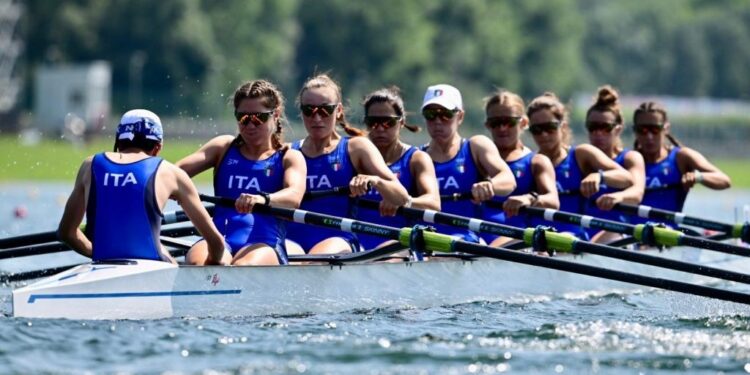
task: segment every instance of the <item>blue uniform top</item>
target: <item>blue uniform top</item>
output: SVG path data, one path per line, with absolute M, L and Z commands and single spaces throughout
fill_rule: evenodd
M 416 196 L 416 186 L 410 168 L 410 163 L 414 154 L 418 149 L 412 145 L 398 160 L 389 166 L 390 170 L 396 175 L 399 181 L 405 188 L 410 195 Z M 400 228 L 408 225 L 407 220 L 401 215 L 397 215 L 393 217 L 381 217 L 377 210 L 370 209 L 359 207 L 355 207 L 355 217 L 359 220 L 389 226 Z M 364 249 L 372 249 L 386 240 L 381 237 L 369 235 L 359 234 L 357 236 L 361 244 Z M 366 195 L 360 198 L 377 201 L 381 201 L 382 197 L 375 189 L 371 189 Z
M 535 190 L 535 182 L 532 169 L 532 161 L 536 153 L 531 152 L 513 161 L 506 161 L 511 170 L 516 180 L 516 188 L 507 196 L 495 196 L 492 201 L 503 203 L 511 196 L 527 194 Z M 491 221 L 517 227 L 524 228 L 531 226 L 531 222 L 528 216 L 524 215 L 518 215 L 511 218 L 506 218 L 504 211 L 498 208 L 484 207 L 484 220 Z M 488 244 L 499 236 L 482 232 L 481 236 Z
M 615 192 L 621 190 L 608 186 L 603 181 L 600 185 L 600 190 L 586 202 L 585 214 L 599 218 L 609 220 L 627 223 L 629 222 L 629 217 L 625 214 L 616 210 L 605 211 L 599 209 L 596 205 L 596 199 L 603 195 Z M 613 160 L 619 165 L 624 167 L 625 157 L 630 150 L 626 148 L 618 154 Z M 602 229 L 588 228 L 586 230 L 589 236 L 592 236 Z
M 443 162 L 433 162 L 441 195 L 471 193 L 472 185 L 482 179 L 472 157 L 470 142 L 463 138 L 461 146 L 454 159 Z M 441 211 L 452 214 L 474 218 L 481 218 L 483 214 L 482 207 L 474 204 L 468 200 L 441 200 Z M 480 243 L 478 234 L 470 230 L 438 224 L 429 224 L 435 226 L 438 232 L 461 237 L 467 241 Z M 426 150 L 429 145 L 424 145 L 421 149 Z
M 334 188 L 347 186 L 356 173 L 348 152 L 349 138 L 342 138 L 335 149 L 329 153 L 320 155 L 312 158 L 304 155 L 307 167 L 307 192 L 326 191 Z M 331 237 L 341 237 L 350 242 L 353 251 L 357 251 L 359 246 L 355 234 L 332 229 L 297 223 L 288 223 L 287 230 L 288 238 L 296 242 L 307 252 L 317 243 Z M 342 195 L 330 195 L 303 200 L 300 209 L 341 217 L 352 217 L 352 204 L 348 196 Z M 293 149 L 301 150 L 303 139 L 292 144 Z
M 580 214 L 584 212 L 586 200 L 580 193 L 580 185 L 583 178 L 582 172 L 577 162 L 575 151 L 575 146 L 571 146 L 565 159 L 555 166 L 556 182 L 560 203 L 560 211 L 570 212 Z M 557 222 L 552 223 L 546 222 L 542 225 L 551 225 L 560 232 L 569 232 L 582 239 L 588 239 L 587 234 L 580 225 Z
M 683 208 L 687 195 L 681 184 L 682 173 L 680 171 L 677 162 L 677 155 L 680 149 L 679 147 L 673 147 L 666 158 L 660 162 L 654 163 L 645 163 L 645 169 L 646 183 L 644 197 L 641 204 L 653 207 L 671 211 L 681 212 Z M 642 223 L 650 220 L 643 218 L 634 218 L 633 223 Z
M 242 155 L 238 147 L 232 144 L 224 155 L 214 175 L 214 191 L 216 195 L 236 199 L 243 193 L 251 194 L 272 193 L 282 189 L 284 174 L 283 159 L 285 152 L 279 150 L 264 160 L 251 160 Z M 271 216 L 239 213 L 232 207 L 216 206 L 213 221 L 217 228 L 224 236 L 226 242 L 229 246 L 233 255 L 247 245 L 262 243 L 266 244 L 276 251 L 280 264 L 288 264 L 285 246 L 286 228 L 283 220 Z
M 87 219 L 86 232 L 93 245 L 92 260 L 125 259 L 139 259 L 162 260 L 159 252 L 160 246 L 159 240 L 162 214 L 156 200 L 155 191 L 155 175 L 163 159 L 156 157 L 150 157 L 132 163 L 122 164 L 110 161 L 103 152 L 94 156 L 91 167 L 92 176 L 87 206 Z

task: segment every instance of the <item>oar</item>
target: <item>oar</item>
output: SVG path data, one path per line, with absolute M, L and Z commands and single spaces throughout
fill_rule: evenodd
M 11 283 L 35 279 L 56 274 L 71 268 L 84 264 L 83 262 L 82 264 L 75 264 L 44 269 L 5 274 L 0 274 L 0 283 Z M 165 245 L 174 247 L 176 249 L 170 250 L 170 254 L 174 257 L 184 256 L 190 246 L 184 247 L 185 242 L 178 242 L 177 239 L 163 236 L 160 239 L 161 243 Z
M 556 221 L 581 225 L 586 228 L 594 228 L 634 236 L 639 242 L 649 245 L 680 246 L 689 246 L 736 255 L 750 257 L 750 249 L 740 246 L 716 241 L 702 237 L 691 236 L 676 230 L 648 224 L 641 224 L 635 225 L 592 217 L 587 215 L 582 215 L 550 209 L 545 209 L 533 207 L 522 207 L 520 211 L 530 215 L 542 218 L 548 221 Z
M 465 242 L 444 234 L 409 228 L 396 228 L 296 209 L 292 209 L 261 205 L 256 205 L 252 208 L 254 213 L 266 214 L 300 223 L 322 226 L 349 232 L 374 235 L 399 241 L 403 245 L 412 248 L 422 247 L 424 250 L 436 252 L 460 252 L 541 267 L 547 268 L 651 287 L 674 291 L 745 304 L 750 304 L 750 295 L 743 293 L 676 281 L 606 269 L 558 259 L 550 257 L 542 257 L 531 254 Z M 221 197 L 204 197 L 204 199 L 213 198 L 215 204 L 224 204 Z M 533 237 L 534 228 L 523 231 Z M 235 201 L 228 198 L 228 202 L 232 207 Z M 565 238 L 564 234 L 551 238 Z
M 49 231 L 40 233 L 23 235 L 1 239 L 0 240 L 0 249 L 18 248 L 19 247 L 58 241 L 57 232 L 55 231 Z M 161 223 L 164 225 L 188 221 L 189 219 L 183 210 L 164 213 Z M 81 230 L 85 230 L 85 224 L 80 226 Z
M 733 238 L 739 238 L 746 242 L 750 242 L 750 223 L 732 224 L 715 221 L 687 215 L 683 213 L 665 210 L 644 205 L 634 205 L 619 203 L 614 206 L 615 209 L 634 216 L 673 223 L 680 225 L 687 225 L 716 231 L 725 233 L 729 235 Z
M 303 200 L 307 200 L 317 198 L 329 196 L 342 195 L 348 195 L 350 192 L 349 186 L 342 186 L 338 187 L 335 187 L 329 190 L 313 191 L 309 191 L 304 194 Z
M 572 236 L 547 230 L 538 230 L 534 228 L 528 228 L 524 229 L 436 211 L 401 207 L 398 211 L 408 217 L 431 223 L 436 223 L 464 228 L 479 232 L 489 233 L 522 240 L 528 245 L 536 248 L 547 247 L 559 251 L 576 253 L 582 252 L 664 268 L 743 283 L 750 284 L 750 275 L 695 264 L 621 249 L 603 244 L 597 244 L 579 240 Z M 369 208 L 376 207 L 379 202 L 362 200 L 357 204 Z M 544 236 L 542 240 L 537 236 Z M 548 250 L 543 248 L 539 250 Z

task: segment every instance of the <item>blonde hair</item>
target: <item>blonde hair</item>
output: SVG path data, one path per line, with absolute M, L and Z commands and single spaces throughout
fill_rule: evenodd
M 493 105 L 499 104 L 516 110 L 522 114 L 525 112 L 525 104 L 522 98 L 517 94 L 501 88 L 497 90 L 494 94 L 484 99 L 485 105 L 485 113 Z
M 343 105 L 342 100 L 341 88 L 337 82 L 336 82 L 326 74 L 319 74 L 310 78 L 305 82 L 298 95 L 297 104 L 301 106 L 302 95 L 308 90 L 319 88 L 328 88 L 333 89 L 336 95 L 336 98 L 339 104 Z M 349 136 L 362 136 L 366 134 L 363 130 L 351 126 L 347 121 L 345 117 L 345 113 L 342 112 L 342 115 L 336 119 L 338 125 L 340 125 Z
M 526 112 L 529 118 L 535 113 L 542 110 L 548 110 L 558 121 L 568 123 L 568 112 L 565 106 L 553 92 L 546 92 L 542 95 L 537 97 L 532 100 L 529 105 Z M 562 142 L 565 147 L 570 146 L 572 142 L 572 132 L 569 126 L 561 129 L 563 133 L 562 138 Z

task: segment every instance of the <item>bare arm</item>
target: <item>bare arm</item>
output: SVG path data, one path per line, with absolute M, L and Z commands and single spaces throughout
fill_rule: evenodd
M 91 156 L 82 163 L 79 169 L 72 193 L 69 197 L 65 207 L 64 212 L 58 227 L 58 236 L 60 240 L 67 244 L 78 253 L 87 257 L 91 258 L 93 249 L 91 241 L 87 238 L 81 230 L 80 225 L 86 212 L 86 190 L 91 177 Z
M 420 194 L 412 199 L 412 206 L 416 208 L 425 209 L 440 210 L 441 203 L 435 170 L 431 159 L 424 151 L 416 151 L 412 157 L 410 164 L 411 173 L 415 178 L 417 193 Z
M 683 175 L 682 182 L 685 187 L 689 188 L 699 183 L 709 188 L 717 190 L 722 190 L 731 187 L 731 179 L 724 173 L 711 163 L 700 153 L 690 148 L 681 148 L 677 156 L 680 169 Z
M 377 148 L 366 137 L 354 137 L 349 141 L 348 150 L 353 164 L 356 170 L 359 174 L 352 179 L 350 183 L 350 189 L 353 196 L 360 196 L 366 194 L 369 189 L 367 185 L 371 185 L 384 197 L 382 199 L 395 206 L 402 206 L 408 202 L 408 193 L 388 167 Z
M 185 171 L 191 177 L 216 166 L 219 162 L 221 157 L 235 137 L 227 135 L 222 135 L 214 138 L 194 152 L 178 161 L 175 165 Z
M 206 241 L 208 245 L 209 258 L 205 264 L 221 264 L 220 261 L 224 253 L 224 241 L 222 236 L 218 231 L 200 200 L 197 190 L 192 181 L 186 172 L 167 162 L 163 162 L 161 166 L 167 169 L 165 172 L 172 175 L 175 181 L 174 188 L 170 193 L 179 203 L 200 234 Z
M 549 158 L 541 154 L 536 154 L 532 159 L 532 171 L 536 187 L 537 197 L 530 193 L 528 194 L 517 195 L 509 197 L 503 204 L 503 209 L 508 217 L 512 217 L 518 214 L 520 207 L 529 206 L 557 209 L 559 208 L 559 199 L 556 188 L 555 173 L 553 165 Z
M 506 196 L 512 192 L 516 187 L 516 182 L 511 170 L 501 157 L 497 148 L 493 142 L 487 137 L 482 135 L 477 135 L 469 139 L 472 155 L 476 164 L 483 176 L 486 176 L 488 181 L 481 181 L 476 183 L 471 187 L 475 202 L 491 199 L 494 195 Z
M 575 150 L 580 169 L 585 176 L 581 182 L 581 194 L 586 197 L 590 197 L 599 191 L 601 183 L 620 189 L 624 189 L 632 186 L 633 182 L 632 175 L 600 150 L 592 145 L 585 144 L 577 146 Z
M 235 206 L 238 212 L 244 213 L 248 213 L 252 212 L 252 207 L 257 204 L 267 204 L 279 207 L 298 208 L 304 195 L 306 188 L 306 174 L 307 176 L 306 164 L 302 153 L 297 150 L 287 150 L 283 160 L 284 171 L 283 184 L 283 189 L 268 195 L 268 203 L 262 195 L 242 193 L 238 198 Z

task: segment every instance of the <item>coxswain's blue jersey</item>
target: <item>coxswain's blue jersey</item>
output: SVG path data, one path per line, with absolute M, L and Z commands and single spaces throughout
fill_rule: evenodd
M 511 196 L 522 195 L 527 194 L 536 189 L 532 168 L 532 161 L 536 153 L 531 152 L 513 161 L 506 161 L 516 180 L 516 188 L 507 196 L 495 196 L 492 201 L 502 204 Z M 484 219 L 488 221 L 504 224 L 521 228 L 525 228 L 531 226 L 531 222 L 528 216 L 521 214 L 507 219 L 502 209 L 484 206 Z M 499 236 L 487 233 L 482 233 L 481 236 L 489 244 Z
M 284 174 L 283 159 L 285 152 L 277 151 L 268 158 L 261 160 L 251 160 L 242 155 L 238 146 L 232 144 L 224 155 L 214 175 L 214 191 L 216 195 L 233 199 L 237 198 L 243 193 L 251 194 L 272 193 L 282 190 Z M 216 206 L 213 221 L 217 228 L 224 236 L 226 242 L 229 246 L 233 255 L 246 246 L 261 243 L 266 244 L 276 251 L 280 264 L 288 264 L 285 247 L 286 227 L 283 220 L 270 216 L 258 214 L 243 214 L 238 212 L 232 207 Z
M 456 155 L 450 160 L 443 162 L 433 162 L 441 196 L 456 194 L 471 194 L 473 184 L 483 180 L 473 159 L 471 151 L 470 142 L 463 138 L 461 145 Z M 470 200 L 466 199 L 457 200 L 443 199 L 441 203 L 441 211 L 452 214 L 474 218 L 483 218 L 482 206 L 473 204 Z M 429 224 L 436 228 L 438 232 L 461 237 L 466 241 L 479 242 L 480 238 L 477 233 L 469 230 L 440 224 Z M 424 145 L 422 150 L 427 150 L 428 145 Z
M 656 163 L 646 163 L 645 167 L 646 183 L 644 197 L 641 204 L 661 209 L 678 212 L 682 211 L 687 195 L 681 184 L 682 173 L 680 172 L 677 161 L 677 155 L 680 149 L 679 147 L 673 147 L 665 159 Z M 642 223 L 650 220 L 643 218 L 638 218 L 633 220 L 634 223 Z
M 110 161 L 103 152 L 94 156 L 91 167 L 91 180 L 88 199 L 86 232 L 93 245 L 92 260 L 129 259 L 139 259 L 162 260 L 159 252 L 160 246 L 159 240 L 162 214 L 155 197 L 155 178 L 162 159 L 157 157 L 149 157 L 132 163 L 122 164 Z
M 399 181 L 411 196 L 417 196 L 416 184 L 411 173 L 410 167 L 410 163 L 417 148 L 412 145 L 398 160 L 389 166 L 390 170 L 395 174 Z M 402 215 L 398 215 L 391 217 L 382 217 L 377 210 L 370 209 L 359 207 L 355 207 L 355 217 L 359 220 L 394 227 L 401 228 L 408 225 L 407 221 Z M 357 236 L 361 244 L 364 249 L 371 249 L 387 240 L 384 238 L 370 235 L 358 234 Z M 371 189 L 362 199 L 381 201 L 382 197 L 375 189 Z
M 348 152 L 349 138 L 341 138 L 336 148 L 327 154 L 323 154 L 312 158 L 304 155 L 307 167 L 307 192 L 329 191 L 338 187 L 348 187 L 351 180 L 356 173 Z M 352 243 L 353 251 L 358 248 L 357 239 L 352 233 L 316 226 L 289 222 L 287 228 L 287 234 L 289 239 L 299 244 L 305 252 L 309 252 L 314 245 L 323 240 L 333 237 L 341 237 Z M 352 217 L 352 205 L 350 199 L 347 195 L 334 194 L 303 200 L 300 209 L 340 217 Z M 303 139 L 292 144 L 293 149 L 301 150 Z
M 596 205 L 596 201 L 600 196 L 622 190 L 607 186 L 603 181 L 600 185 L 600 191 L 587 200 L 585 214 L 598 218 L 626 223 L 630 222 L 628 215 L 613 209 L 609 211 L 600 210 Z M 613 159 L 618 164 L 624 167 L 626 154 L 632 150 L 625 148 Z M 600 231 L 602 229 L 592 228 L 588 228 L 586 231 L 590 237 Z
M 558 191 L 560 203 L 560 210 L 573 213 L 580 214 L 584 212 L 586 200 L 580 193 L 580 185 L 583 178 L 582 172 L 577 162 L 575 151 L 575 146 L 571 146 L 565 159 L 555 166 L 556 180 L 556 186 Z M 546 222 L 542 225 L 551 225 L 560 232 L 569 232 L 582 239 L 587 239 L 588 237 L 582 227 L 578 225 L 558 222 Z

